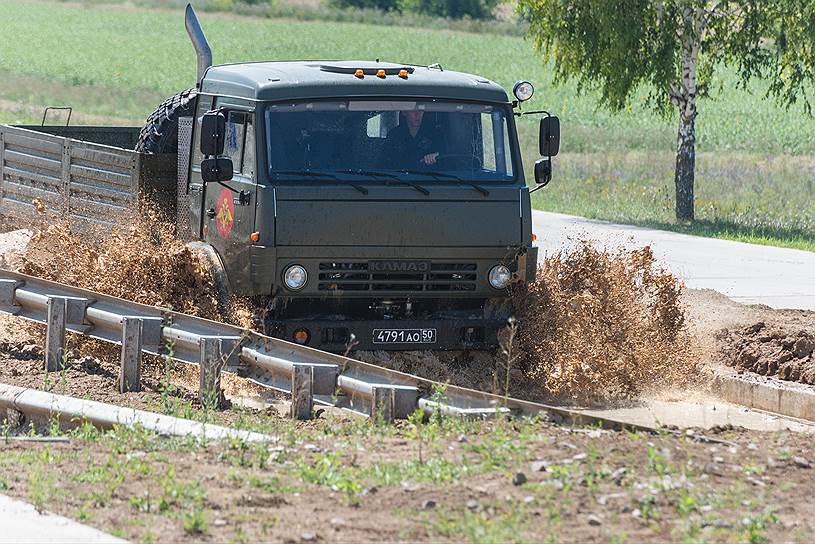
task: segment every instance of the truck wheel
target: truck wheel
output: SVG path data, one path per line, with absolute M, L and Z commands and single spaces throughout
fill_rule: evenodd
M 199 241 L 187 242 L 187 247 L 202 256 L 203 260 L 211 274 L 215 287 L 215 293 L 219 310 L 223 318 L 226 318 L 229 306 L 229 296 L 230 290 L 227 275 L 222 261 L 219 255 L 211 245 L 205 242 Z
M 139 135 L 135 150 L 139 152 L 154 154 L 167 153 L 174 154 L 178 152 L 178 121 L 180 117 L 190 117 L 194 115 L 196 89 L 188 89 L 173 96 L 164 101 L 148 118 Z

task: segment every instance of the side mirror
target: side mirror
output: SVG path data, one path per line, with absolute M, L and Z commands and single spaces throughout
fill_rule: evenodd
M 551 161 L 548 157 L 543 159 L 540 159 L 535 163 L 534 172 L 536 183 L 542 187 L 548 184 L 552 178 L 552 168 Z
M 201 126 L 200 151 L 205 156 L 217 156 L 223 153 L 225 143 L 226 121 L 225 115 L 219 111 L 210 111 L 203 115 Z
M 540 155 L 546 157 L 552 157 L 557 155 L 559 150 L 560 130 L 559 118 L 555 116 L 548 116 L 540 119 L 540 128 L 539 139 Z
M 228 158 L 208 158 L 201 161 L 201 173 L 202 179 L 205 183 L 210 182 L 220 182 L 232 180 L 233 175 L 233 167 L 232 160 Z

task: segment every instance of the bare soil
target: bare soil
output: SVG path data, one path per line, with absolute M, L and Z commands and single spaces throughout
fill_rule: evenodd
M 714 291 L 687 291 L 685 299 L 692 331 L 700 347 L 702 355 L 709 364 L 731 366 L 747 372 L 752 372 L 807 384 L 815 384 L 815 312 L 789 309 L 776 310 L 760 305 L 741 305 Z

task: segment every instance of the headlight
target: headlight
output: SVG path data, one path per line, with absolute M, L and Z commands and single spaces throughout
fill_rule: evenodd
M 307 273 L 304 267 L 300 265 L 292 265 L 285 270 L 283 279 L 284 279 L 285 286 L 291 290 L 298 290 L 304 287 L 307 281 Z
M 508 286 L 512 277 L 511 271 L 504 265 L 496 265 L 489 271 L 488 280 L 491 286 L 496 289 L 503 289 Z
M 534 86 L 528 81 L 522 80 L 515 83 L 513 87 L 513 93 L 516 98 L 521 102 L 528 100 L 533 96 L 534 92 Z

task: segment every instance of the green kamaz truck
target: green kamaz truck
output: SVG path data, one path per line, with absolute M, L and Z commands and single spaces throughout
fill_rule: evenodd
M 371 61 L 313 61 L 255 62 L 212 66 L 211 52 L 192 8 L 187 6 L 186 25 L 198 57 L 198 85 L 169 99 L 152 114 L 144 127 L 0 127 L 0 213 L 20 216 L 30 212 L 30 198 L 42 198 L 61 214 L 96 223 L 114 222 L 113 215 L 137 209 L 139 202 L 151 198 L 176 216 L 178 236 L 205 252 L 222 292 L 260 298 L 266 310 L 260 319 L 267 334 L 332 352 L 353 349 L 484 349 L 496 345 L 498 333 L 512 313 L 511 294 L 535 276 L 538 250 L 533 246 L 530 195 L 524 176 L 515 122 L 522 102 L 530 98 L 534 89 L 526 80 L 516 83 L 511 100 L 503 88 L 484 77 L 428 66 Z M 542 187 L 551 179 L 551 157 L 558 153 L 559 120 L 545 112 L 540 113 L 540 160 L 535 164 L 535 181 Z

